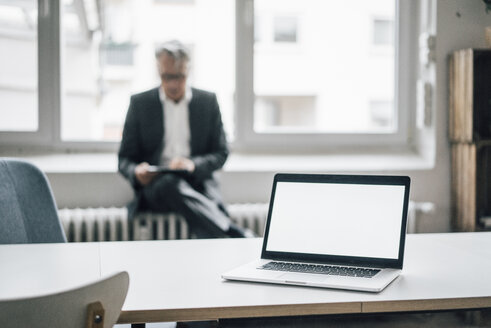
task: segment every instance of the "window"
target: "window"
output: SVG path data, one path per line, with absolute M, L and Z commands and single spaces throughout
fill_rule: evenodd
M 408 142 L 411 129 L 414 101 L 410 94 L 414 62 L 409 59 L 417 57 L 417 34 L 409 32 L 418 8 L 409 0 L 358 0 L 348 1 L 326 0 L 148 0 L 27 0 L 1 2 L 0 11 L 0 143 L 39 145 L 64 149 L 117 149 L 131 93 L 137 93 L 159 85 L 153 55 L 156 44 L 172 39 L 179 39 L 190 48 L 192 57 L 190 85 L 217 93 L 227 134 L 237 149 L 268 150 L 281 148 L 290 150 L 318 149 L 349 145 L 401 145 Z
M 391 126 L 391 120 L 393 120 L 392 110 L 393 106 L 391 102 L 387 101 L 369 101 L 369 117 L 371 126 L 383 128 L 384 127 Z
M 66 1 L 63 28 L 66 42 L 64 46 L 65 51 L 64 74 L 65 91 L 62 111 L 61 138 L 67 141 L 120 141 L 122 129 L 131 94 L 137 93 L 158 86 L 160 82 L 155 68 L 154 49 L 160 43 L 173 39 L 177 39 L 185 43 L 191 51 L 192 59 L 190 77 L 190 84 L 217 93 L 228 134 L 233 135 L 234 59 L 234 2 L 229 0 L 164 1 L 112 0 L 101 1 L 101 7 L 84 8 L 88 1 L 73 0 Z M 94 17 L 92 26 L 83 22 L 90 16 Z
M 289 149 L 298 148 L 324 149 L 332 145 L 379 145 L 402 144 L 408 141 L 407 126 L 410 122 L 406 104 L 400 101 L 398 86 L 401 82 L 396 66 L 406 60 L 403 53 L 396 57 L 400 44 L 393 40 L 402 26 L 394 24 L 402 11 L 394 0 L 354 1 L 318 0 L 253 0 L 241 4 L 245 13 L 252 10 L 255 23 L 259 29 L 238 26 L 239 33 L 256 35 L 237 47 L 244 56 L 236 55 L 242 67 L 237 66 L 238 78 L 238 117 L 243 124 L 237 126 L 239 138 L 245 148 L 269 148 L 288 145 Z M 374 47 L 384 46 L 384 51 L 374 51 Z
M 373 44 L 377 46 L 381 45 L 386 46 L 393 46 L 394 27 L 393 20 L 387 19 L 375 19 L 373 22 Z
M 38 130 L 38 93 L 37 88 L 38 84 L 37 77 L 37 4 L 36 0 L 14 2 L 13 0 L 0 5 L 0 50 L 0 95 L 0 131 L 23 132 L 33 132 Z
M 290 130 L 296 128 L 309 127 L 315 125 L 314 118 L 315 118 L 316 96 L 256 96 L 255 111 L 256 122 L 255 129 L 257 131 L 267 131 L 276 128 L 286 127 Z M 302 107 L 301 111 L 297 110 Z
M 274 42 L 297 42 L 297 17 L 279 16 L 275 17 L 274 24 Z

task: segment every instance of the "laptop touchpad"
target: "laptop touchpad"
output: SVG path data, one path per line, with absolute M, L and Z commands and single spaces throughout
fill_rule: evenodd
M 316 283 L 325 281 L 327 278 L 326 276 L 314 274 L 292 273 L 285 273 L 278 278 L 283 279 L 287 282 L 291 282 L 300 283 L 304 282 L 307 283 L 311 282 Z

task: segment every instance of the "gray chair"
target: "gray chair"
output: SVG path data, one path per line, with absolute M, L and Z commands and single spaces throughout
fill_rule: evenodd
M 16 159 L 0 158 L 0 244 L 43 243 L 51 243 L 66 242 L 65 234 L 59 219 L 53 195 L 46 176 L 35 166 L 27 162 Z
M 38 297 L 9 300 L 0 300 L 0 324 L 2 328 L 36 327 L 63 328 L 69 327 L 78 328 L 106 328 L 113 327 L 119 317 L 127 294 L 129 283 L 129 277 L 127 272 L 122 272 L 88 285 L 78 288 L 66 291 Z

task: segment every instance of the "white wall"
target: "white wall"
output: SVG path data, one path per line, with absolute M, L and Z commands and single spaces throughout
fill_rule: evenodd
M 484 26 L 491 26 L 491 15 L 485 14 L 484 3 L 480 0 L 437 0 L 436 83 L 434 92 L 435 110 L 433 117 L 435 125 L 422 133 L 427 138 L 435 138 L 436 143 L 435 166 L 430 169 L 369 171 L 369 173 L 408 174 L 412 179 L 411 199 L 418 201 L 430 201 L 436 205 L 436 210 L 433 216 L 428 216 L 426 221 L 420 223 L 419 230 L 426 232 L 442 232 L 450 230 L 450 162 L 449 145 L 447 137 L 447 100 L 448 96 L 447 79 L 447 59 L 450 52 L 458 49 L 472 47 L 484 47 L 485 43 L 484 34 Z M 59 206 L 97 206 L 122 205 L 132 197 L 132 193 L 127 183 L 115 173 L 59 174 L 48 174 Z M 261 172 L 244 170 L 236 171 L 228 170 L 221 173 L 222 188 L 225 199 L 230 202 L 268 202 L 272 179 L 274 172 L 266 170 Z

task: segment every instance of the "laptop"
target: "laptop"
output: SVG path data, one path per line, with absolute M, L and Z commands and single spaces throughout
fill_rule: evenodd
M 277 174 L 274 178 L 272 191 L 262 248 L 261 258 L 222 274 L 222 279 L 342 289 L 373 292 L 379 292 L 402 273 L 409 197 L 410 178 L 406 176 L 344 175 L 294 174 Z

